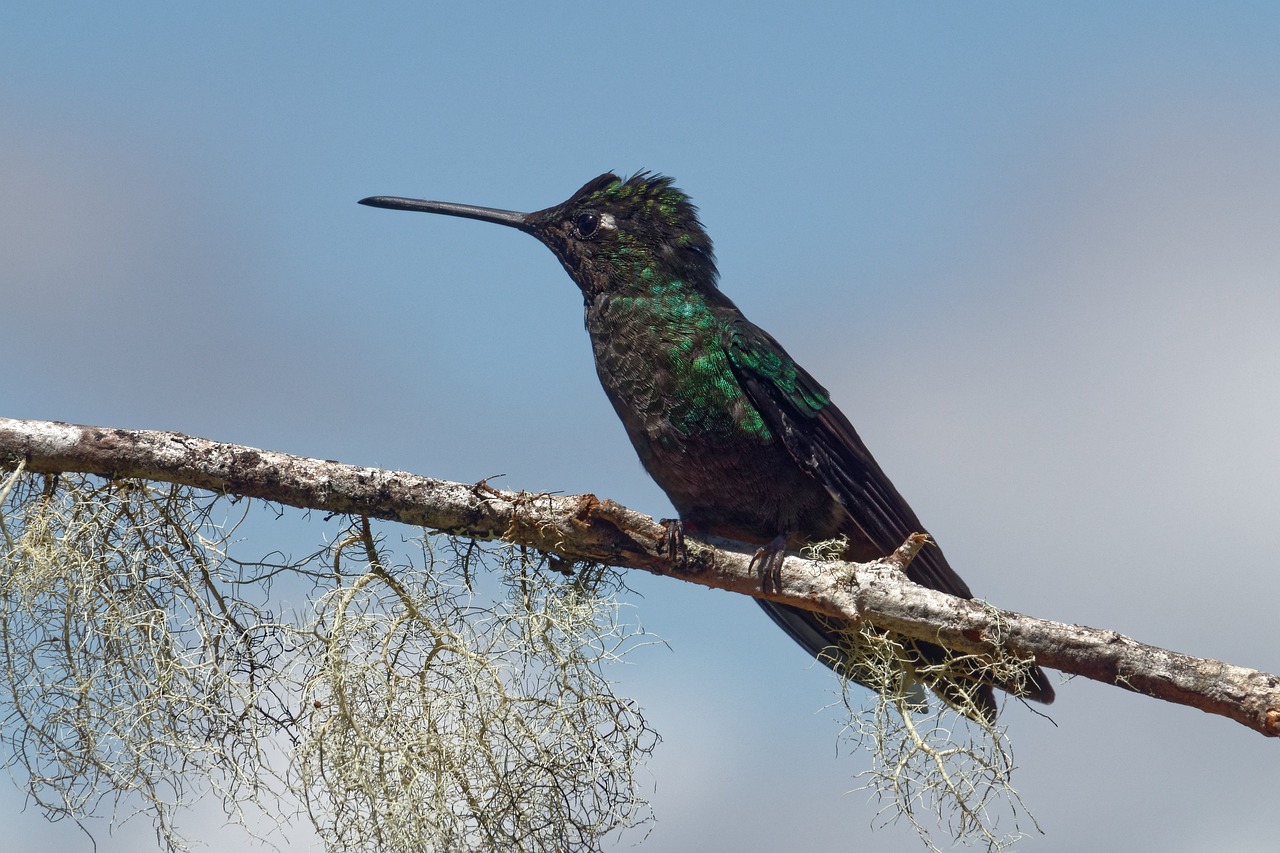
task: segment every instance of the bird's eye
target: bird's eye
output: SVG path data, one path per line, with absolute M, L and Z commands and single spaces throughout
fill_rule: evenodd
M 599 213 L 595 211 L 584 211 L 577 214 L 574 219 L 573 224 L 577 237 L 581 239 L 589 239 L 593 237 L 599 232 L 601 217 Z

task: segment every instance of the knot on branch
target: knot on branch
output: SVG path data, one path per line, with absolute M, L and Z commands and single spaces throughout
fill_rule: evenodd
M 1270 708 L 1265 712 L 1264 726 L 1267 734 L 1273 736 L 1280 736 L 1280 708 Z

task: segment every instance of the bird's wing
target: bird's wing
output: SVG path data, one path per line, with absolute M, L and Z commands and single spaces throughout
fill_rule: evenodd
M 911 533 L 926 532 L 920 521 L 878 465 L 847 418 L 832 404 L 825 388 L 791 358 L 770 335 L 743 318 L 731 324 L 725 344 L 736 376 L 770 429 L 775 432 L 797 463 L 819 480 L 847 511 L 853 523 L 881 556 L 893 553 Z M 918 583 L 960 597 L 973 597 L 966 583 L 950 568 L 939 547 L 925 547 L 908 567 L 908 575 Z
M 927 531 L 875 461 L 849 421 L 830 400 L 828 392 L 767 333 L 742 318 L 731 323 L 725 343 L 735 375 L 770 429 L 778 436 L 797 463 L 819 480 L 846 510 L 853 524 L 880 555 L 890 555 L 911 533 Z M 825 617 L 775 602 L 759 600 L 771 617 L 802 645 L 818 656 L 823 644 L 833 642 L 836 627 Z M 962 598 L 973 598 L 969 587 L 951 568 L 937 546 L 922 549 L 908 566 L 907 574 L 915 582 Z M 975 709 L 988 719 L 994 719 L 995 702 L 989 685 L 978 683 L 975 689 L 944 681 L 930 685 L 957 707 Z M 1046 704 L 1053 701 L 1054 691 L 1044 671 L 1033 666 L 1016 692 Z M 941 648 L 919 642 L 919 651 L 927 660 L 940 661 L 946 655 Z M 976 682 L 986 680 L 975 673 Z

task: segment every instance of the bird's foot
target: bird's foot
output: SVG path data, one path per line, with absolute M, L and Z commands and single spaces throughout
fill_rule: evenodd
M 786 536 L 781 534 L 768 544 L 757 550 L 750 563 L 750 569 L 756 573 L 760 579 L 762 591 L 781 591 L 781 572 L 785 556 Z
M 665 535 L 659 546 L 661 551 L 667 554 L 672 570 L 679 570 L 696 571 L 699 567 L 689 560 L 689 556 L 684 537 L 685 531 L 685 523 L 679 519 L 662 519 L 658 522 L 665 528 Z

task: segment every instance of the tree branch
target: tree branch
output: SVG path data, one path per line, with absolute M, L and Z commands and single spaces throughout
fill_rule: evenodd
M 332 513 L 370 516 L 477 539 L 502 539 L 573 561 L 589 561 L 644 570 L 742 594 L 767 598 L 835 616 L 864 620 L 892 632 L 941 644 L 962 653 L 989 654 L 999 650 L 1034 658 L 1041 665 L 1230 718 L 1267 736 L 1280 736 L 1280 679 L 1275 675 L 1148 646 L 1114 632 L 1036 618 L 953 597 L 912 583 L 900 571 L 913 546 L 909 541 L 895 558 L 868 564 L 816 562 L 789 556 L 777 587 L 762 592 L 758 575 L 750 567 L 754 545 L 690 536 L 690 561 L 677 566 L 666 552 L 668 527 L 647 516 L 590 494 L 562 496 L 497 490 L 484 483 L 466 485 L 405 473 L 301 457 L 169 432 L 140 431 L 0 418 L 0 468 L 13 468 L 21 461 L 28 471 L 50 474 L 73 472 L 174 483 Z

